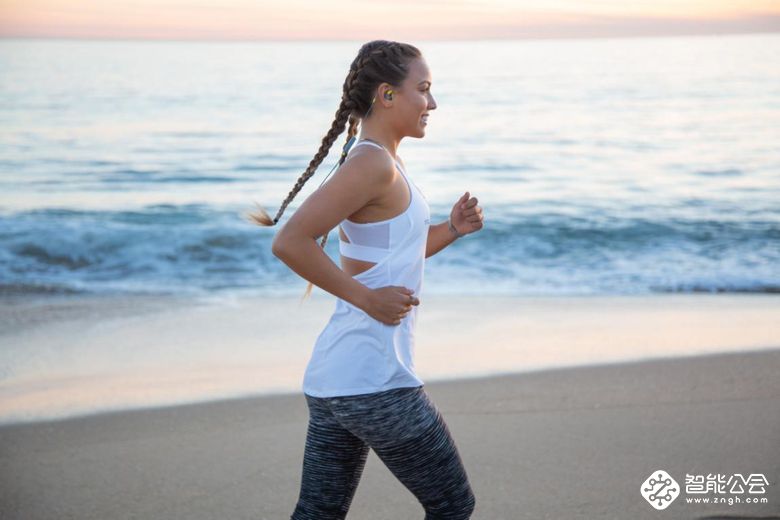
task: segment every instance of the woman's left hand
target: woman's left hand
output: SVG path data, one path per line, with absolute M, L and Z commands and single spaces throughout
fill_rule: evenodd
M 483 221 L 482 208 L 477 205 L 478 200 L 475 196 L 470 198 L 468 190 L 455 204 L 450 214 L 450 221 L 459 233 L 465 234 L 469 234 L 479 230 L 483 227 Z

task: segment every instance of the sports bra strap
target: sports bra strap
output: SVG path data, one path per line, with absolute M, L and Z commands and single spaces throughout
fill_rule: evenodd
M 395 158 L 390 153 L 384 146 L 365 139 L 357 142 L 353 147 L 353 148 L 362 144 L 368 144 L 376 147 L 386 151 L 393 159 L 395 163 L 401 171 L 405 174 L 404 170 L 399 161 Z
M 372 262 L 378 262 L 384 259 L 389 254 L 389 250 L 380 248 L 350 243 L 339 240 L 339 247 L 340 253 L 347 257 Z

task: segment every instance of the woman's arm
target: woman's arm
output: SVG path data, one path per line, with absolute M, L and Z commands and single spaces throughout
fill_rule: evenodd
M 468 190 L 454 205 L 450 213 L 449 222 L 444 222 L 430 227 L 426 247 L 426 258 L 440 251 L 460 237 L 482 229 L 483 221 L 482 209 L 478 204 L 478 200 L 475 196 L 470 198 Z M 450 221 L 454 230 L 450 229 Z
M 283 246 L 272 247 L 273 254 L 279 258 L 291 269 L 306 280 L 336 296 L 360 308 L 364 308 L 370 289 L 346 273 L 335 264 L 325 252 L 316 240 L 299 235 L 286 238 Z
M 447 221 L 430 226 L 427 239 L 425 256 L 427 258 L 437 253 L 455 241 L 457 237 L 450 231 Z
M 332 178 L 308 197 L 273 238 L 272 253 L 303 278 L 334 295 L 360 308 L 364 307 L 371 290 L 339 268 L 319 245 L 318 239 L 335 227 L 343 220 L 385 192 L 392 183 L 394 176 L 391 159 L 384 154 L 367 153 L 354 156 L 340 166 Z

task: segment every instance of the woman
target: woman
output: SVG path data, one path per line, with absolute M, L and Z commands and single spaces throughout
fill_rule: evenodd
M 427 115 L 437 106 L 430 92 L 431 77 L 426 63 L 418 49 L 408 44 L 377 39 L 362 46 L 344 83 L 342 101 L 333 123 L 320 148 L 273 220 L 264 211 L 250 216 L 261 225 L 273 225 L 325 157 L 334 141 L 349 121 L 348 137 L 336 175 L 307 198 L 273 239 L 272 252 L 298 274 L 310 281 L 306 295 L 314 284 L 337 296 L 336 310 L 318 337 L 305 373 L 303 388 L 309 411 L 309 419 L 299 500 L 290 519 L 345 519 L 370 448 L 421 503 L 428 519 L 468 519 L 476 502 L 460 456 L 444 420 L 423 389 L 423 382 L 415 375 L 413 359 L 414 331 L 425 258 L 439 251 L 459 237 L 482 229 L 482 210 L 467 191 L 456 203 L 447 222 L 431 226 L 429 207 L 423 195 L 406 173 L 406 168 L 396 152 L 403 136 L 424 137 Z M 323 250 L 329 231 L 339 225 L 342 270 L 337 267 Z M 352 153 L 348 153 L 361 120 L 362 133 Z

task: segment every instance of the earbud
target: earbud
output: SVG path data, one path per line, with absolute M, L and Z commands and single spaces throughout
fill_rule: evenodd
M 392 95 L 393 91 L 391 90 L 387 90 L 384 96 L 384 97 L 389 100 L 392 100 Z

